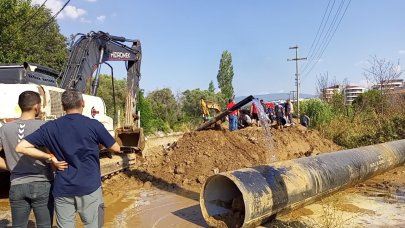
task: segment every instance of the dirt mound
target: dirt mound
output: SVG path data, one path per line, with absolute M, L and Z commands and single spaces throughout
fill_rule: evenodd
M 232 132 L 226 130 L 220 131 L 211 130 L 205 131 L 185 133 L 177 142 L 157 151 L 149 152 L 142 163 L 137 169 L 143 173 L 139 178 L 145 181 L 159 180 L 168 183 L 174 183 L 183 186 L 188 189 L 196 187 L 200 187 L 207 177 L 216 173 L 264 164 L 267 162 L 271 154 L 265 141 L 264 131 L 260 128 L 256 127 L 252 127 Z M 330 141 L 321 137 L 317 131 L 313 130 L 308 130 L 300 126 L 291 127 L 279 130 L 272 129 L 275 151 L 276 160 L 284 160 L 296 158 L 304 156 L 309 156 L 342 149 Z

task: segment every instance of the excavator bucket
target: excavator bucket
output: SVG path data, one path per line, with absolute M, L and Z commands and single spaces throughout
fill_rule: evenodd
M 143 128 L 139 128 L 130 127 L 126 128 L 117 128 L 115 132 L 115 137 L 117 142 L 121 147 L 121 149 L 125 152 L 130 152 L 141 153 L 145 146 L 143 131 Z
M 142 128 L 129 128 L 117 128 L 115 131 L 115 138 L 117 142 L 121 147 L 121 150 L 125 153 L 121 154 L 113 154 L 109 153 L 103 154 L 102 153 L 103 159 L 100 159 L 101 171 L 101 175 L 103 178 L 107 178 L 113 175 L 118 172 L 127 168 L 136 163 L 137 157 L 142 156 L 142 151 L 145 146 L 144 137 Z M 109 158 L 104 158 L 106 156 Z

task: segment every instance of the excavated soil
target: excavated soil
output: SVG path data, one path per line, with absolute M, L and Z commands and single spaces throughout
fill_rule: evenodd
M 251 127 L 232 132 L 225 130 L 220 131 L 212 130 L 186 133 L 176 142 L 147 152 L 144 158 L 139 161 L 135 176 L 144 181 L 152 182 L 156 181 L 160 183 L 182 186 L 181 188 L 197 190 L 204 182 L 206 178 L 216 173 L 264 164 L 268 163 L 270 157 L 274 154 L 277 160 L 285 160 L 297 158 L 304 156 L 312 156 L 327 152 L 339 150 L 342 148 L 332 142 L 321 137 L 317 131 L 313 130 L 308 130 L 300 125 L 282 129 L 272 129 L 272 134 L 275 151 L 270 151 L 269 147 L 266 143 L 263 129 L 258 127 Z

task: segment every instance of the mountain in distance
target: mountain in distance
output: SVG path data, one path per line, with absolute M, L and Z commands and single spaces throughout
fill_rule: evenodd
M 254 97 L 259 99 L 260 101 L 261 99 L 264 100 L 266 102 L 274 101 L 278 102 L 282 102 L 288 99 L 290 99 L 290 93 L 270 93 L 272 94 L 253 95 Z M 318 97 L 316 95 L 308 94 L 300 94 L 300 100 L 303 99 L 307 99 L 314 98 Z M 242 100 L 248 96 L 238 96 L 234 98 L 236 103 Z M 291 98 L 292 100 L 292 97 Z

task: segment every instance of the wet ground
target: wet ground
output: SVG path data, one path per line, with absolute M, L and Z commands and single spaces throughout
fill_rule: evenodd
M 320 200 L 312 204 L 278 217 L 277 227 L 401 227 L 405 227 L 405 173 L 405 166 L 401 166 L 386 173 L 371 179 L 355 187 L 347 189 Z M 122 174 L 104 183 L 104 197 L 106 205 L 106 212 L 105 227 L 153 227 L 157 228 L 172 227 L 186 228 L 191 227 L 207 227 L 202 217 L 198 201 L 198 193 L 174 188 L 169 190 L 164 189 L 160 186 L 154 186 L 149 182 L 143 183 L 131 177 Z M 0 202 L 0 227 L 10 226 L 10 213 L 8 199 L 2 198 Z M 29 227 L 34 227 L 32 215 Z M 276 227 L 274 224 L 267 224 L 263 227 Z
M 314 203 L 277 217 L 277 222 L 264 225 L 264 227 L 388 227 L 405 227 L 405 178 L 405 166 L 400 166 L 354 187 L 341 191 Z M 171 227 L 207 227 L 200 210 L 199 201 L 199 189 L 194 186 L 188 186 L 166 183 L 162 181 L 141 181 L 136 177 L 143 174 L 135 169 L 117 175 L 110 179 L 106 179 L 103 183 L 103 191 L 106 209 L 105 222 L 105 227 L 154 227 L 158 228 Z M 181 136 L 175 135 L 165 138 L 152 138 L 147 141 L 147 148 L 144 155 L 149 155 L 161 150 L 164 146 Z M 9 227 L 12 223 L 7 195 L 0 195 L 0 227 Z M 31 214 L 29 227 L 34 227 L 34 219 Z

